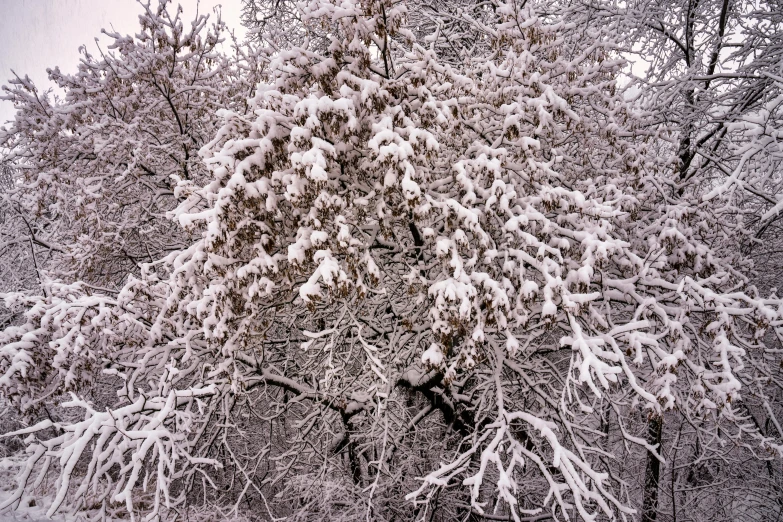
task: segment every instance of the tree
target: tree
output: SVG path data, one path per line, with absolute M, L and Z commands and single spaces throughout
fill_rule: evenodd
M 781 45 L 779 7 L 774 3 L 726 1 L 709 2 L 635 2 L 620 4 L 597 2 L 558 5 L 562 15 L 577 26 L 607 29 L 625 52 L 646 66 L 631 86 L 647 111 L 648 132 L 657 132 L 672 144 L 661 149 L 661 156 L 668 156 L 674 175 L 658 181 L 667 201 L 692 208 L 710 222 L 721 224 L 704 238 L 726 257 L 727 263 L 744 272 L 762 289 L 775 291 L 779 272 L 779 231 L 778 216 L 780 153 L 775 137 L 780 130 L 780 88 L 778 66 Z M 704 480 L 692 488 L 692 474 L 664 466 L 671 486 L 663 511 L 677 519 L 674 483 L 690 484 L 681 487 L 702 499 L 696 487 L 713 492 L 712 499 L 699 503 L 716 507 L 738 503 L 729 487 L 721 486 L 728 471 L 717 451 L 710 477 L 715 486 L 706 488 Z M 681 448 L 679 459 L 688 453 L 696 466 L 704 466 L 703 441 L 695 428 L 682 430 L 682 420 L 670 416 L 671 429 L 651 426 L 649 441 L 653 443 L 667 442 Z M 763 404 L 780 400 L 770 388 L 761 403 L 745 412 L 754 425 L 765 431 L 772 430 L 776 420 Z M 655 520 L 654 499 L 658 494 L 657 458 L 648 455 L 649 483 L 647 520 Z M 769 478 L 767 494 L 778 497 L 773 466 L 768 463 Z M 776 372 L 761 359 L 753 363 L 770 379 L 777 379 Z M 704 520 L 715 520 L 714 516 L 705 513 Z M 690 503 L 679 499 L 680 507 Z M 741 481 L 751 483 L 750 476 Z
M 243 110 L 256 78 L 251 54 L 230 59 L 217 50 L 224 27 L 220 19 L 210 27 L 207 16 L 201 15 L 187 28 L 180 17 L 181 13 L 162 2 L 155 10 L 147 4 L 140 18 L 141 32 L 134 37 L 106 32 L 113 42 L 97 58 L 82 48 L 82 58 L 76 75 L 63 74 L 58 68 L 49 71 L 50 78 L 65 94 L 61 100 L 39 92 L 29 79 L 17 77 L 5 91 L 4 99 L 14 102 L 18 112 L 10 127 L 0 132 L 0 146 L 11 150 L 5 161 L 15 164 L 25 180 L 14 191 L 16 204 L 29 222 L 34 243 L 52 254 L 58 277 L 117 288 L 129 273 L 138 273 L 141 263 L 154 261 L 166 253 L 183 248 L 189 241 L 165 215 L 178 204 L 173 188 L 180 179 L 203 183 L 207 172 L 197 151 L 214 136 L 217 121 L 213 114 L 220 108 Z
M 726 444 L 778 459 L 783 449 L 778 436 L 748 422 L 777 376 L 762 373 L 778 363 L 782 306 L 777 296 L 762 297 L 708 241 L 722 226 L 707 211 L 667 199 L 659 187 L 670 180 L 671 170 L 657 159 L 657 136 L 640 132 L 645 121 L 616 87 L 623 64 L 601 32 L 578 33 L 534 4 L 499 3 L 450 27 L 471 27 L 474 55 L 446 47 L 442 23 L 428 39 L 423 25 L 409 26 L 405 2 L 316 0 L 296 5 L 295 34 L 315 35 L 281 49 L 272 41 L 261 61 L 269 62 L 249 112 L 221 111 L 222 126 L 200 153 L 209 171 L 202 183 L 183 179 L 175 189 L 185 197 L 172 216 L 196 238 L 189 246 L 148 264 L 114 296 L 77 282 L 51 284 L 48 296 L 12 296 L 8 302 L 25 310 L 26 322 L 0 334 L 0 389 L 29 411 L 51 394 L 72 392 L 66 406 L 82 413 L 65 420 L 46 419 L 17 433 L 31 437 L 16 502 L 36 472 L 54 475 L 56 494 L 51 510 L 123 503 L 131 516 L 171 517 L 209 504 L 223 517 L 255 512 L 295 520 L 418 519 L 631 518 L 644 487 L 634 485 L 634 457 L 661 452 L 644 440 L 648 422 L 675 413 L 709 442 L 699 450 L 710 456 Z M 86 394 L 100 379 L 120 400 L 104 409 Z M 54 360 L 51 372 L 39 363 Z
M 26 290 L 31 290 L 40 286 L 40 275 L 37 269 L 38 260 L 35 255 L 35 246 L 29 231 L 29 221 L 25 220 L 18 210 L 18 206 L 8 197 L 15 187 L 18 176 L 16 170 L 12 164 L 0 160 L 0 292 Z M 14 322 L 18 318 L 9 310 L 0 304 L 0 325 L 4 327 Z
M 746 254 L 753 253 L 766 287 L 773 286 L 777 270 L 773 263 L 766 262 L 779 243 L 780 187 L 779 175 L 781 154 L 776 138 L 781 127 L 781 79 L 779 67 L 782 49 L 780 5 L 776 2 L 752 2 L 733 0 L 652 2 L 641 0 L 620 5 L 609 2 L 593 1 L 565 6 L 566 17 L 575 23 L 607 27 L 628 54 L 634 56 L 646 67 L 636 85 L 649 112 L 650 124 L 671 131 L 672 148 L 670 154 L 672 167 L 677 173 L 666 188 L 674 198 L 690 198 L 690 206 L 713 206 L 723 215 L 728 235 L 738 235 Z

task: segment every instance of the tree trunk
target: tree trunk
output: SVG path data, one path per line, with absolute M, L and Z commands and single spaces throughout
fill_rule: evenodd
M 658 489 L 661 467 L 661 463 L 652 451 L 648 451 L 647 456 L 642 517 L 642 522 L 656 522 L 658 504 Z M 658 453 L 660 453 L 662 432 L 663 417 L 656 415 L 649 420 L 648 427 L 647 442 L 652 446 L 657 446 Z

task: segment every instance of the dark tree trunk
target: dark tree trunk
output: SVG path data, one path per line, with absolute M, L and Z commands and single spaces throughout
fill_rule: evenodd
M 655 522 L 657 517 L 658 503 L 658 489 L 661 467 L 661 463 L 655 455 L 649 450 L 647 456 L 642 517 L 642 522 Z M 657 450 L 660 454 L 661 445 L 663 417 L 656 415 L 651 418 L 648 423 L 648 427 L 647 442 L 652 446 L 657 446 Z

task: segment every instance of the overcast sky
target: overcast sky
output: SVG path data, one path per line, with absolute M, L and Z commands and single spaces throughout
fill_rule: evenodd
M 46 68 L 58 66 L 65 72 L 75 72 L 79 58 L 78 48 L 85 43 L 90 51 L 96 50 L 95 37 L 101 36 L 101 28 L 112 28 L 123 34 L 135 34 L 138 29 L 138 15 L 141 11 L 140 5 L 134 0 L 0 0 L 0 84 L 5 84 L 12 76 L 11 69 L 21 76 L 28 75 L 40 89 L 49 85 Z M 180 0 L 187 21 L 197 12 L 212 14 L 215 7 L 220 6 L 224 19 L 229 27 L 241 32 L 239 21 L 242 0 Z M 13 116 L 13 107 L 9 102 L 0 101 L 0 125 Z M 154 6 L 157 0 L 151 0 Z

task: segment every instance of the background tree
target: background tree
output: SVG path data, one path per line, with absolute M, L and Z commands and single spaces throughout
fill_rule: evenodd
M 677 174 L 665 188 L 673 198 L 687 198 L 690 206 L 713 206 L 722 214 L 727 236 L 733 236 L 756 261 L 762 283 L 768 288 L 775 285 L 780 273 L 774 260 L 779 243 L 780 148 L 777 139 L 781 125 L 780 109 L 781 83 L 780 61 L 783 48 L 780 7 L 777 2 L 750 2 L 733 0 L 650 2 L 643 0 L 619 5 L 597 1 L 565 4 L 566 17 L 579 24 L 606 27 L 625 52 L 639 62 L 640 75 L 633 87 L 641 97 L 649 113 L 650 124 L 671 132 L 672 148 L 670 152 L 671 166 Z
M 748 275 L 750 281 L 766 291 L 775 287 L 779 276 L 778 204 L 780 191 L 779 113 L 780 9 L 776 3 L 740 2 L 731 0 L 711 2 L 633 2 L 620 5 L 603 2 L 563 3 L 553 9 L 577 26 L 606 29 L 627 55 L 637 61 L 637 79 L 628 87 L 646 108 L 650 131 L 663 138 L 661 156 L 668 157 L 674 174 L 657 182 L 667 201 L 693 209 L 706 222 L 720 224 L 701 237 L 724 255 L 727 263 Z M 715 508 L 702 514 L 704 520 L 737 517 L 728 506 L 742 504 L 733 492 L 734 481 L 723 481 L 730 468 L 718 451 L 713 462 L 703 454 L 704 442 L 694 425 L 683 431 L 682 420 L 670 415 L 671 428 L 650 429 L 650 442 L 668 441 L 672 459 L 693 458 L 693 467 L 710 466 L 712 470 L 695 482 L 687 464 L 662 466 L 669 487 L 648 489 L 647 520 L 656 520 L 652 498 L 659 493 L 667 497 L 660 511 L 676 519 L 678 507 L 690 516 L 694 503 Z M 756 407 L 746 411 L 749 421 L 766 432 L 778 433 L 770 405 L 780 402 L 774 388 L 769 388 Z M 780 509 L 775 477 L 783 470 L 768 462 L 764 505 Z M 777 382 L 778 372 L 761 357 L 753 363 L 768 382 Z M 741 482 L 752 483 L 755 476 L 750 467 L 736 466 L 730 472 L 749 473 Z M 648 470 L 653 473 L 657 459 L 648 454 Z M 715 493 L 705 502 L 705 492 Z M 649 484 L 658 484 L 658 477 L 654 477 Z
M 251 52 L 231 60 L 217 49 L 226 30 L 220 20 L 210 26 L 204 14 L 187 26 L 180 18 L 181 11 L 161 2 L 156 9 L 146 5 L 140 19 L 140 32 L 134 37 L 107 32 L 113 42 L 97 58 L 82 48 L 82 58 L 76 74 L 64 74 L 57 68 L 49 71 L 50 78 L 64 93 L 62 100 L 39 92 L 29 79 L 16 77 L 6 89 L 4 99 L 14 102 L 18 112 L 11 125 L 0 133 L 0 144 L 11 151 L 5 160 L 16 165 L 24 180 L 12 192 L 21 212 L 26 213 L 34 243 L 53 254 L 52 263 L 59 277 L 115 287 L 130 273 L 138 273 L 139 267 L 187 244 L 186 238 L 165 215 L 178 204 L 173 190 L 179 179 L 203 183 L 206 172 L 197 151 L 212 138 L 216 128 L 215 112 L 222 107 L 243 111 L 256 79 Z

